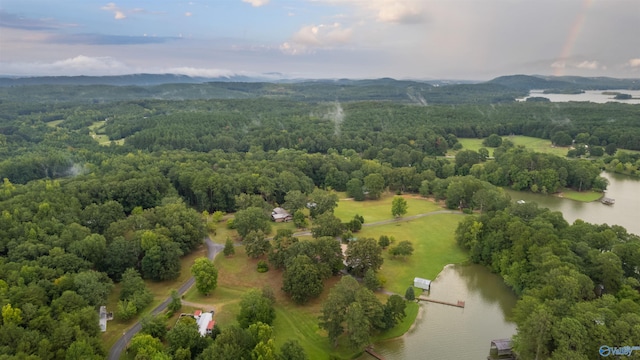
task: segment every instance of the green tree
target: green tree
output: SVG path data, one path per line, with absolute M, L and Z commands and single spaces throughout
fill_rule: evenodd
M 382 321 L 383 321 L 385 329 L 390 329 L 402 321 L 406 316 L 405 310 L 406 308 L 406 301 L 400 296 L 396 294 L 389 296 L 384 307 L 384 313 Z
M 146 288 L 144 281 L 138 271 L 133 268 L 129 268 L 123 273 L 121 283 L 120 300 L 131 299 L 138 291 L 147 289 Z
M 375 291 L 380 288 L 381 284 L 380 281 L 376 275 L 375 271 L 372 269 L 367 269 L 363 279 L 363 283 L 366 288 L 372 291 Z
M 363 189 L 363 184 L 361 180 L 357 178 L 354 178 L 349 180 L 346 184 L 346 189 L 347 195 L 348 197 L 352 197 L 355 201 L 362 201 L 365 199 L 365 195 Z
M 502 145 L 502 137 L 496 134 L 492 134 L 486 138 L 481 142 L 484 146 L 496 148 Z
M 251 231 L 244 237 L 243 242 L 245 246 L 246 255 L 252 258 L 257 258 L 269 252 L 271 245 L 270 241 L 266 239 L 264 233 L 261 231 Z
M 201 294 L 207 295 L 216 288 L 217 285 L 218 271 L 212 261 L 206 258 L 202 257 L 195 260 L 194 264 L 191 266 L 190 270 L 195 279 L 196 287 Z
M 233 240 L 229 237 L 227 235 L 223 252 L 224 256 L 229 257 L 227 256 L 231 256 L 235 254 L 235 248 Z
M 361 238 L 355 241 L 351 241 L 348 245 L 346 252 L 346 262 L 347 266 L 355 276 L 362 277 L 366 272 L 369 269 L 376 271 L 381 267 L 383 262 L 382 250 L 373 238 Z
M 240 302 L 240 311 L 237 317 L 238 322 L 242 328 L 247 328 L 252 324 L 260 322 L 271 325 L 275 317 L 275 312 L 272 301 L 264 296 L 259 290 L 253 289 L 247 292 L 242 298 Z
M 161 239 L 158 243 L 147 250 L 141 262 L 141 270 L 145 278 L 149 278 L 156 281 L 171 280 L 177 278 L 180 273 L 180 257 L 183 253 L 180 249 L 179 245 L 167 239 Z
M 345 313 L 345 329 L 347 333 L 348 342 L 351 348 L 356 349 L 360 349 L 370 343 L 370 323 L 366 317 L 361 305 L 358 302 L 349 303 Z
M 411 301 L 415 300 L 415 293 L 413 287 L 409 286 L 411 287 L 408 287 L 405 293 L 405 298 L 407 301 Z
M 315 189 L 310 196 L 310 216 L 315 219 L 318 216 L 327 212 L 331 212 L 337 207 L 338 201 L 338 196 L 334 193 L 320 189 Z
M 382 235 L 379 237 L 378 244 L 379 246 L 384 249 L 390 245 L 391 241 L 390 237 L 386 235 Z
M 396 217 L 396 218 L 404 216 L 407 212 L 408 204 L 407 206 L 407 201 L 402 197 L 395 196 L 392 202 L 392 206 L 391 210 L 392 216 Z
M 303 348 L 297 340 L 287 340 L 280 348 L 280 354 L 278 358 L 280 360 L 308 360 L 308 357 Z
M 173 314 L 178 311 L 182 308 L 182 304 L 180 295 L 177 290 L 173 289 L 170 294 L 171 300 L 167 307 L 170 314 Z
M 343 225 L 340 219 L 335 216 L 332 212 L 325 212 L 317 217 L 314 221 L 311 229 L 312 237 L 317 238 L 327 236 L 332 237 L 336 237 L 341 235 L 343 230 Z
M 74 277 L 74 283 L 75 291 L 81 296 L 86 299 L 89 304 L 93 306 L 98 306 L 106 304 L 107 298 L 113 287 L 113 283 L 112 282 L 105 273 L 94 271 L 86 271 L 78 273 Z
M 296 210 L 293 215 L 293 221 L 294 225 L 298 228 L 305 228 L 309 225 L 308 224 L 306 217 L 303 211 L 301 210 Z
M 246 237 L 251 231 L 261 231 L 265 234 L 271 233 L 271 226 L 269 218 L 263 209 L 258 207 L 250 207 L 246 209 L 238 211 L 235 216 L 235 226 L 238 233 L 242 238 Z
M 304 304 L 310 299 L 318 296 L 323 291 L 323 283 L 321 274 L 316 264 L 310 258 L 305 255 L 299 255 L 292 259 L 288 264 L 283 276 L 283 285 L 282 290 L 291 296 L 291 299 L 298 304 Z
M 143 317 L 141 321 L 141 333 L 148 334 L 158 339 L 163 340 L 167 332 L 166 319 L 164 315 L 148 315 Z
M 287 193 L 284 198 L 285 202 L 282 206 L 290 212 L 293 213 L 297 211 L 305 208 L 307 203 L 307 196 L 298 190 L 292 190 Z
M 412 243 L 409 241 L 405 240 L 400 242 L 389 250 L 389 254 L 394 257 L 404 257 L 411 256 L 414 250 Z
M 368 192 L 369 197 L 373 199 L 379 199 L 385 187 L 385 183 L 384 179 L 381 174 L 375 173 L 367 175 L 364 179 L 364 186 Z
M 198 348 L 200 346 L 203 339 L 200 335 L 195 319 L 188 317 L 181 317 L 176 323 L 171 330 L 167 332 L 166 337 L 169 350 L 170 353 L 175 355 L 176 351 L 180 349 L 188 349 L 192 351 L 192 353 L 199 353 Z
M 1 311 L 3 323 L 5 325 L 20 325 L 22 322 L 22 310 L 19 308 L 15 308 L 9 303 L 2 307 L 2 311 Z

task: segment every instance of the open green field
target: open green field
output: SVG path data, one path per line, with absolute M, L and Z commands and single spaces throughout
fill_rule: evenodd
M 395 195 L 389 194 L 385 194 L 380 200 L 352 201 L 354 200 L 341 199 L 337 207 L 333 213 L 344 222 L 349 221 L 357 214 L 363 216 L 365 220 L 365 224 L 375 222 L 392 218 L 391 209 L 391 204 Z M 404 197 L 407 202 L 407 216 L 431 212 L 441 208 L 431 200 L 415 196 L 411 196 L 405 195 Z
M 516 145 L 520 145 L 537 152 L 548 153 L 564 157 L 567 153 L 569 149 L 568 147 L 558 147 L 552 146 L 551 141 L 547 139 L 541 139 L 532 137 L 516 135 L 518 136 L 504 136 L 503 139 L 507 139 L 511 141 Z M 488 148 L 490 156 L 493 156 L 493 148 L 489 148 L 482 145 L 484 139 L 468 138 L 458 138 L 464 149 L 477 151 L 483 147 Z
M 453 214 L 438 214 L 404 222 L 400 222 L 378 226 L 367 227 L 357 234 L 358 237 L 370 237 L 378 239 L 380 235 L 393 236 L 397 242 L 405 240 L 411 241 L 414 247 L 414 254 L 404 259 L 394 259 L 389 256 L 388 249 L 384 251 L 384 263 L 379 273 L 386 280 L 385 289 L 403 296 L 407 288 L 412 285 L 414 277 L 420 277 L 430 279 L 435 279 L 436 275 L 448 264 L 464 262 L 468 257 L 456 244 L 454 234 L 457 225 L 463 219 L 463 215 Z

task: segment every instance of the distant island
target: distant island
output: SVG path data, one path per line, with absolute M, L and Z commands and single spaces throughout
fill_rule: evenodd
M 632 99 L 632 96 L 629 94 L 619 93 L 614 96 L 614 99 L 619 100 L 627 100 Z
M 543 91 L 543 94 L 581 94 L 585 93 L 585 91 L 581 89 L 548 89 Z

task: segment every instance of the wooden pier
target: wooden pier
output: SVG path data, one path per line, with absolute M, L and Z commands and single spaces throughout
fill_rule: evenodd
M 466 307 L 465 306 L 465 302 L 463 301 L 458 300 L 457 303 L 453 303 L 442 301 L 436 300 L 421 296 L 420 295 L 417 299 L 421 301 L 431 302 L 434 303 L 451 306 L 462 308 Z
M 379 360 L 384 360 L 384 358 L 379 354 L 375 352 L 371 346 L 367 346 L 365 349 L 365 352 Z

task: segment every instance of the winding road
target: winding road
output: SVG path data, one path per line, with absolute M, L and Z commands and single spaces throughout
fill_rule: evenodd
M 131 339 L 141 330 L 141 324 L 139 320 L 121 336 L 115 344 L 111 348 L 108 355 L 108 360 L 119 360 L 122 353 Z M 205 240 L 205 244 L 207 247 L 207 255 L 210 260 L 214 259 L 216 255 L 224 249 L 224 245 L 214 243 L 208 236 Z M 151 314 L 156 315 L 165 310 L 172 299 L 169 297 L 162 302 L 162 303 L 152 310 Z M 194 277 L 190 277 L 177 291 L 182 296 L 190 287 L 194 285 L 195 281 Z

